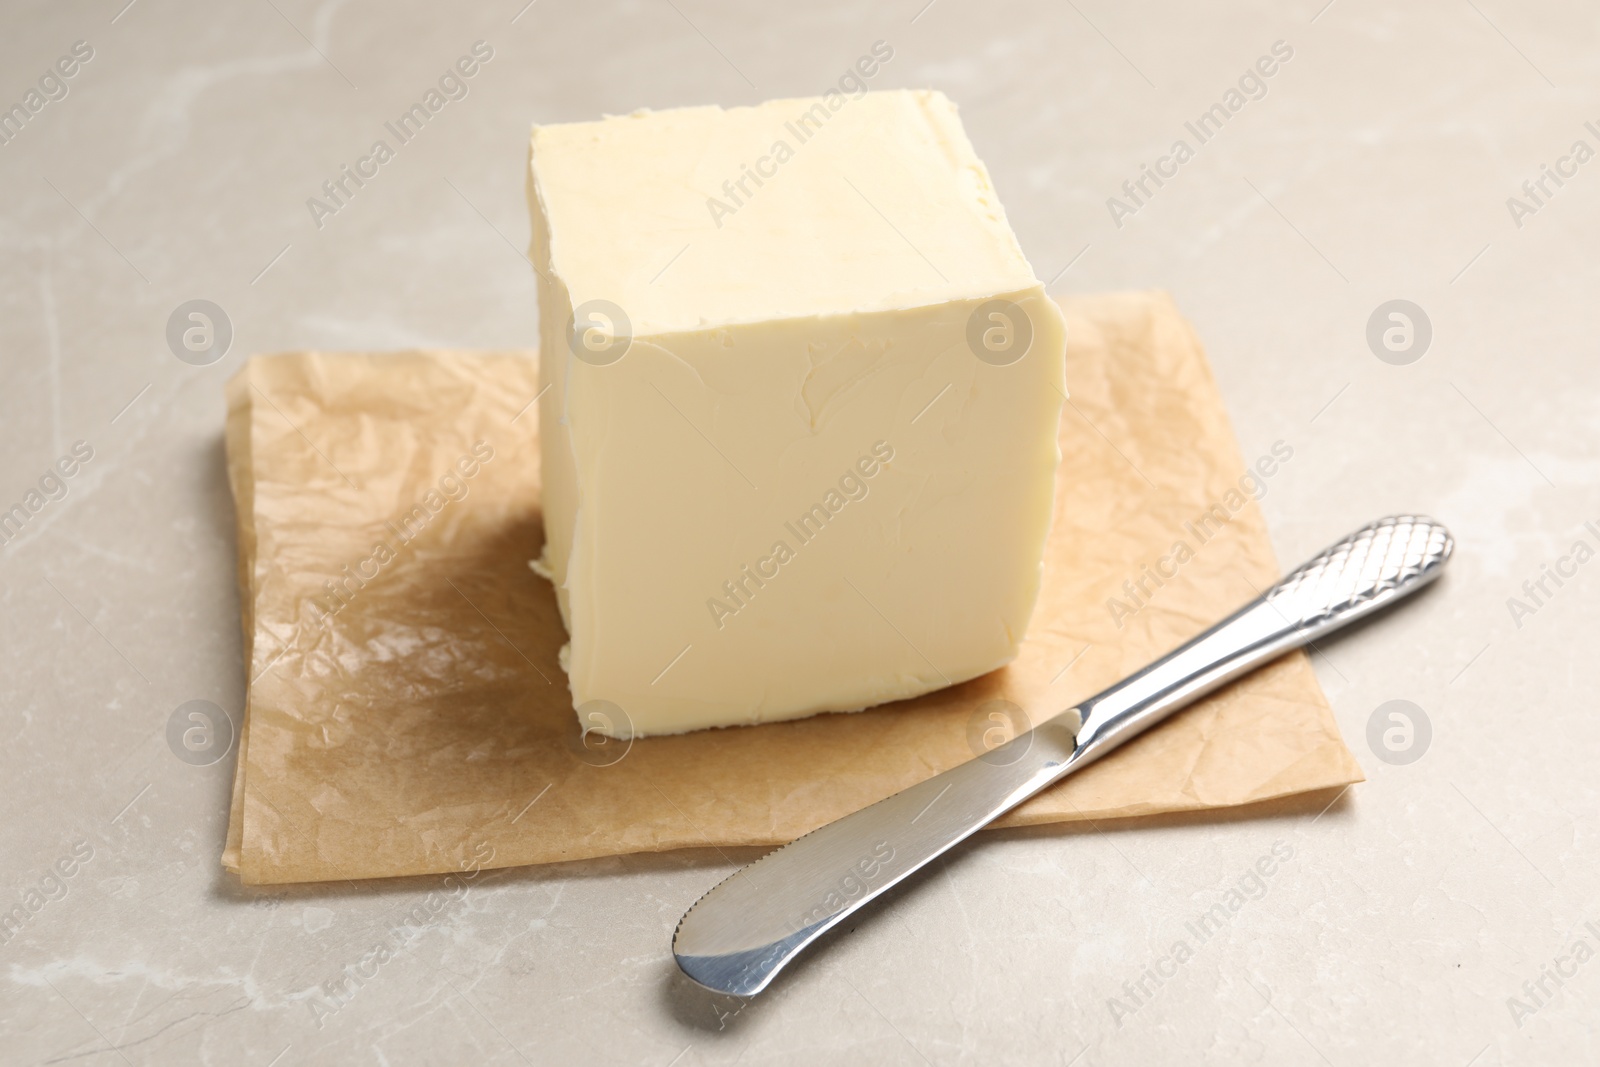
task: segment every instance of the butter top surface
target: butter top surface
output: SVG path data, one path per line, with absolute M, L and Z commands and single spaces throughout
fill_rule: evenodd
M 549 266 L 576 306 L 597 298 L 623 308 L 636 336 L 685 332 L 751 322 L 919 307 L 953 299 L 1022 291 L 1039 285 L 1009 226 L 988 174 L 962 128 L 954 105 L 938 91 L 892 91 L 771 101 L 750 107 L 700 106 L 533 128 L 531 157 L 533 190 L 549 226 Z

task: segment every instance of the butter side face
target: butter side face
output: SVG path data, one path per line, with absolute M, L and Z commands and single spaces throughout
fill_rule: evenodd
M 994 670 L 1014 657 L 1032 612 L 1052 509 L 1065 354 L 1062 318 L 1022 255 L 951 104 L 936 92 L 880 92 L 853 99 L 776 101 L 748 109 L 691 108 L 534 129 L 529 187 L 540 294 L 545 557 L 571 638 L 566 663 L 575 706 L 610 701 L 635 736 L 792 718 L 908 698 Z M 602 301 L 613 311 L 596 350 L 567 336 L 574 312 Z M 606 345 L 613 320 L 625 337 Z

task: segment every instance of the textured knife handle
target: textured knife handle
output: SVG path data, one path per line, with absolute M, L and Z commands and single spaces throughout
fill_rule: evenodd
M 1362 614 L 1436 577 L 1453 550 L 1453 538 L 1442 524 L 1424 516 L 1402 515 L 1386 517 L 1366 526 L 1322 552 L 1290 574 L 1266 594 L 1266 599 L 1293 627 L 1318 628 L 1352 614 Z
M 1194 700 L 1288 650 L 1299 647 L 1421 588 L 1440 574 L 1453 549 L 1453 540 L 1444 526 L 1426 517 L 1405 515 L 1383 518 L 1362 528 L 1317 555 L 1251 603 L 1148 666 L 1078 706 L 1084 717 L 1079 734 L 1079 764 L 1103 754 Z

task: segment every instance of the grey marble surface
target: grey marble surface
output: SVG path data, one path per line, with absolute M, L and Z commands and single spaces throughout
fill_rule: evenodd
M 1600 170 L 1600 17 L 1579 2 L 1018 3 L 744 4 L 670 0 L 608 5 L 546 0 L 467 5 L 249 0 L 227 4 L 17 1 L 0 13 L 0 107 L 53 94 L 0 149 L 0 509 L 46 485 L 22 533 L 0 546 L 0 908 L 24 910 L 0 944 L 0 1060 L 9 1063 L 1013 1063 L 1540 1064 L 1600 1059 L 1600 871 L 1597 867 L 1597 562 L 1567 560 L 1575 541 L 1600 549 L 1600 372 L 1596 352 Z M 741 1009 L 676 980 L 667 939 L 682 910 L 731 866 L 713 851 L 490 873 L 414 938 L 394 934 L 436 879 L 250 891 L 218 869 L 232 759 L 197 767 L 175 758 L 165 731 L 177 707 L 205 699 L 238 716 L 244 695 L 229 497 L 221 461 L 222 384 L 249 353 L 300 347 L 531 346 L 537 325 L 522 178 L 527 124 L 634 109 L 817 93 L 881 38 L 895 49 L 876 86 L 938 86 L 958 102 L 1035 269 L 1059 292 L 1166 287 L 1205 338 L 1246 455 L 1294 446 L 1262 503 L 1285 563 L 1383 512 L 1420 508 L 1450 523 L 1460 540 L 1453 572 L 1423 603 L 1325 648 L 1315 666 L 1370 780 L 1342 797 L 1255 814 L 988 836 Z M 425 130 L 320 227 L 305 203 L 480 39 L 494 55 Z M 1106 201 L 1158 159 L 1279 40 L 1294 54 L 1173 176 L 1116 219 Z M 173 309 L 196 297 L 216 302 L 233 326 L 230 352 L 205 367 L 179 361 L 165 339 Z M 1366 336 L 1375 309 L 1401 298 L 1423 309 L 1432 341 L 1408 364 L 1379 359 Z M 1393 699 L 1421 708 L 1408 764 L 1368 742 L 1370 720 Z M 1197 937 L 1190 925 L 1236 888 L 1243 901 L 1220 931 Z M 58 83 L 45 75 L 82 40 L 94 54 Z M 93 455 L 58 483 L 48 474 L 79 440 Z M 1557 564 L 1570 574 L 1535 598 L 1523 589 Z M 1275 849 L 1283 859 L 1258 886 L 1249 873 Z

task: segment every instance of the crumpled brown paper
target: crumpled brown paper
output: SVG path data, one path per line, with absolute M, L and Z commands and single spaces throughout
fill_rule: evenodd
M 1070 401 L 1063 411 L 1057 506 L 1040 599 L 1022 653 L 1009 668 L 948 690 L 857 714 L 655 738 L 585 750 L 556 655 L 565 638 L 551 588 L 526 565 L 540 548 L 536 362 L 529 353 L 288 354 L 253 358 L 229 384 L 228 465 L 238 507 L 240 572 L 250 683 L 224 865 L 251 884 L 448 872 L 693 846 L 780 844 L 970 757 L 975 708 L 994 697 L 1017 703 L 1035 722 L 1099 690 L 1206 627 L 1274 581 L 1278 571 L 1259 509 L 1236 491 L 1246 469 L 1196 335 L 1163 293 L 1091 296 L 1067 301 Z M 1362 780 L 1304 655 L 1295 653 L 1216 694 L 1007 815 L 1002 826 L 1233 806 Z M 1163 585 L 1135 598 L 1123 587 L 1165 557 Z M 1202 544 L 1197 518 L 1216 504 L 1227 521 Z M 1194 553 L 1177 565 L 1170 554 L 1180 540 Z

